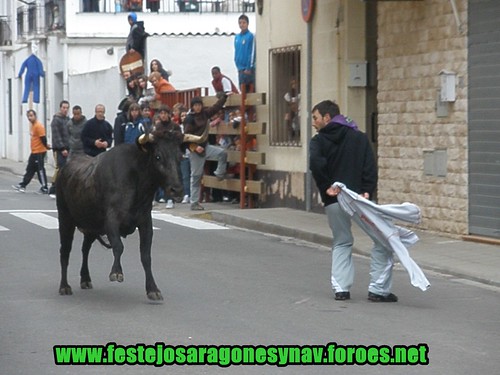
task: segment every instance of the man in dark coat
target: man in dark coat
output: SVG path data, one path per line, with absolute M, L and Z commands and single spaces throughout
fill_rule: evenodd
M 105 152 L 107 148 L 111 147 L 113 136 L 113 128 L 105 119 L 105 106 L 99 103 L 95 108 L 95 116 L 86 122 L 81 135 L 84 151 L 87 155 L 96 156 L 103 152 Z
M 317 104 L 312 110 L 313 124 L 318 133 L 310 140 L 310 169 L 315 180 L 324 205 L 326 213 L 333 237 L 331 283 L 336 300 L 350 300 L 350 292 L 354 279 L 354 265 L 352 259 L 353 238 L 351 228 L 351 217 L 341 209 L 337 200 L 338 188 L 331 187 L 334 182 L 342 182 L 351 190 L 367 199 L 371 199 L 375 191 L 378 177 L 375 159 L 368 137 L 358 129 L 353 121 L 340 114 L 338 105 L 330 100 L 326 100 Z M 370 282 L 368 289 L 368 299 L 374 302 L 397 302 L 398 298 L 390 292 L 392 286 L 393 252 L 375 239 L 371 253 Z

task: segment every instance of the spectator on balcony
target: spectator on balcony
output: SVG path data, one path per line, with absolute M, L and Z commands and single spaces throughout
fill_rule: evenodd
M 83 12 L 99 12 L 99 0 L 83 0 Z
M 155 94 L 154 89 L 152 86 L 148 85 L 148 78 L 146 75 L 142 74 L 137 79 L 139 90 L 140 90 L 139 95 L 139 100 L 137 101 L 140 105 L 144 102 L 150 102 L 155 99 Z
M 196 0 L 177 0 L 178 7 L 180 12 L 198 12 L 199 10 L 199 2 Z
M 160 73 L 162 77 L 168 81 L 171 74 L 172 73 L 164 69 L 162 63 L 157 59 L 152 59 L 150 62 L 150 73 L 156 72 L 155 71 Z
M 161 100 L 161 94 L 163 93 L 176 91 L 175 87 L 168 81 L 166 79 L 162 78 L 160 73 L 158 72 L 154 72 L 149 75 L 149 80 L 154 87 L 156 95 L 155 94 L 155 99 L 157 100 Z
M 140 96 L 140 89 L 136 75 L 132 75 L 126 79 L 127 85 L 127 94 L 130 99 L 136 102 L 139 100 Z
M 144 25 L 144 21 L 137 21 L 137 13 L 131 12 L 128 16 L 128 22 L 130 25 L 130 30 L 129 34 L 127 38 L 126 47 L 126 52 L 132 52 L 137 51 L 141 56 L 144 60 L 145 52 L 145 42 L 147 35 L 145 31 Z
M 221 73 L 220 67 L 214 66 L 211 70 L 212 77 L 213 79 L 211 83 L 213 87 L 216 94 L 223 93 L 227 95 L 234 93 L 239 93 L 238 89 L 231 79 Z
M 127 11 L 142 12 L 143 0 L 126 0 L 125 5 L 125 10 Z
M 242 0 L 243 10 L 244 13 L 249 12 L 255 12 L 255 0 Z
M 147 0 L 146 3 L 146 7 L 148 10 L 149 8 L 151 12 L 159 12 L 160 2 L 159 0 Z
M 239 85 L 246 85 L 246 92 L 254 92 L 255 78 L 255 41 L 254 34 L 248 30 L 249 18 L 244 13 L 239 17 L 238 22 L 241 32 L 236 35 L 234 43 L 235 52 L 234 59 L 236 67 L 238 71 L 239 79 Z

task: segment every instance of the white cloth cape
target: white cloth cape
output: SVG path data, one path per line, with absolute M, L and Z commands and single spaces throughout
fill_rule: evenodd
M 421 217 L 421 213 L 420 209 L 417 205 L 410 203 L 378 205 L 366 199 L 354 192 L 350 190 L 341 182 L 336 182 L 331 186 L 340 188 L 340 193 L 336 196 L 340 206 L 351 217 L 355 215 L 360 219 L 362 229 L 370 236 L 374 237 L 387 248 L 392 250 L 396 254 L 404 268 L 407 270 L 412 285 L 419 288 L 424 291 L 431 286 L 421 269 L 409 255 L 408 248 L 418 241 L 418 237 L 413 231 L 395 225 L 392 220 L 394 219 L 416 224 L 420 223 Z

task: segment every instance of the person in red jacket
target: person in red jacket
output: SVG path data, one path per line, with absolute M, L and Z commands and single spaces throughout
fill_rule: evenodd
M 214 66 L 211 70 L 211 73 L 213 78 L 212 85 L 216 94 L 223 93 L 227 95 L 234 93 L 239 93 L 238 89 L 231 79 L 226 76 L 222 74 L 220 69 L 218 66 Z

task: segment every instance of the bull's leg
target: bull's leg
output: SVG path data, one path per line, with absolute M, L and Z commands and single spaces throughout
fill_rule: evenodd
M 82 264 L 80 272 L 81 279 L 80 282 L 81 289 L 91 289 L 93 288 L 89 271 L 88 266 L 88 258 L 90 250 L 92 245 L 95 240 L 95 236 L 91 235 L 85 234 L 82 246 Z
M 111 271 L 109 277 L 110 281 L 114 281 L 123 282 L 124 278 L 121 263 L 121 256 L 123 252 L 124 247 L 119 234 L 118 229 L 113 231 L 108 231 L 107 235 L 113 250 L 114 260 Z
M 151 300 L 158 301 L 163 299 L 161 292 L 158 288 L 156 284 L 152 273 L 151 262 L 151 250 L 153 233 L 152 220 L 150 215 L 146 222 L 139 226 L 140 242 L 140 252 L 141 260 L 145 273 L 146 285 L 146 289 L 147 297 Z
M 72 295 L 72 290 L 67 280 L 67 271 L 69 263 L 69 258 L 71 250 L 73 238 L 74 236 L 75 226 L 69 218 L 63 219 L 61 213 L 59 215 L 59 224 L 60 246 L 61 279 L 60 283 L 59 292 L 60 295 Z

